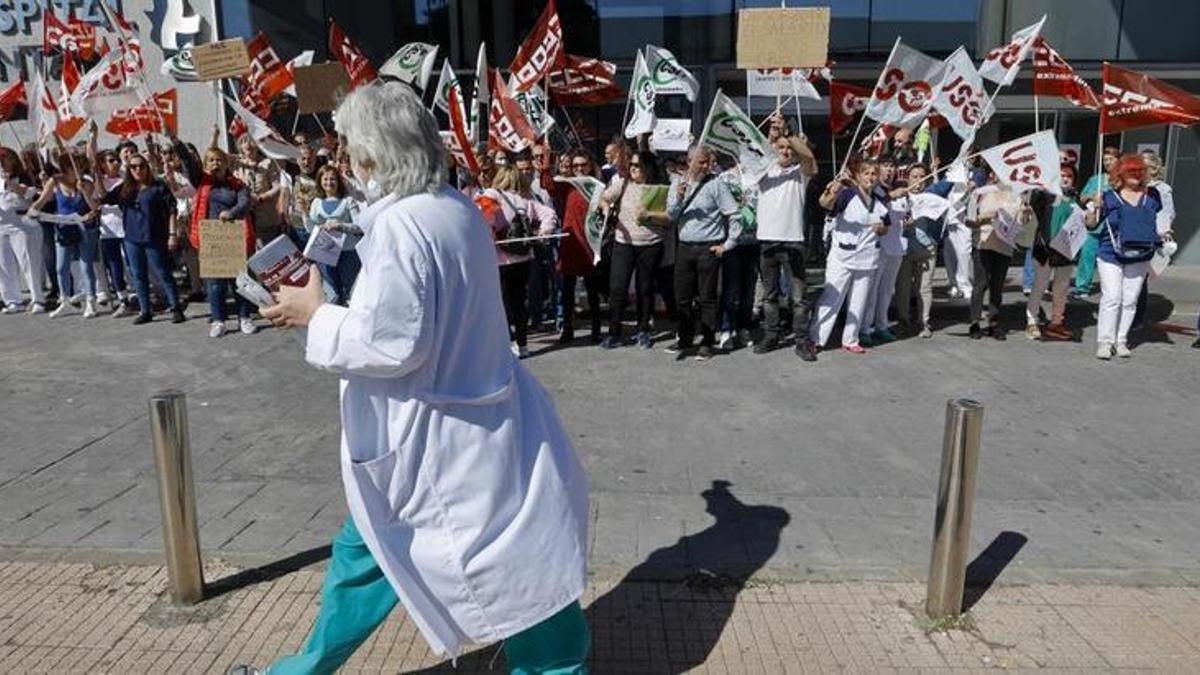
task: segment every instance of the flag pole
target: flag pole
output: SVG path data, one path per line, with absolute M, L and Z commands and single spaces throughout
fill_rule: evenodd
M 624 135 L 624 130 L 627 124 L 629 111 L 633 96 L 637 94 L 632 90 L 636 86 L 636 82 L 631 79 L 630 89 L 622 119 L 621 128 L 621 134 Z M 635 71 L 632 77 L 636 77 L 636 57 L 635 60 Z M 639 55 L 641 50 L 638 50 Z
M 792 100 L 792 97 L 788 97 L 781 103 L 756 126 L 760 129 L 769 122 L 771 118 L 783 108 L 786 104 Z
M 1034 104 L 1035 126 L 1035 133 L 1040 132 L 1040 123 L 1039 100 L 1038 94 L 1035 91 L 1033 95 Z
M 794 79 L 791 82 L 791 86 L 793 93 L 793 97 L 795 102 L 797 118 L 798 132 L 803 136 L 803 128 L 802 113 L 799 92 Z

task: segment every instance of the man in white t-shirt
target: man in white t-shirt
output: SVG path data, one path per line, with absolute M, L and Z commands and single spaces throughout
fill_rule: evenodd
M 794 306 L 793 323 L 797 353 L 805 362 L 816 359 L 809 346 L 808 327 L 811 304 L 806 296 L 805 248 L 804 241 L 804 203 L 807 184 L 817 171 L 816 160 L 804 136 L 780 136 L 773 144 L 779 159 L 779 165 L 770 169 L 760 181 L 756 215 L 758 240 L 760 244 L 760 277 L 766 289 L 763 296 L 764 326 L 763 337 L 754 347 L 754 353 L 761 354 L 777 349 L 780 341 L 780 272 L 785 269 L 790 275 Z

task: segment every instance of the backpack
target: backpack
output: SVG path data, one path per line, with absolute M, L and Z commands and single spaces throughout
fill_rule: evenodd
M 1152 214 L 1148 217 L 1143 213 L 1139 213 L 1140 208 L 1128 204 L 1115 191 L 1109 190 L 1103 195 L 1104 209 L 1107 214 L 1105 223 L 1115 255 L 1119 260 L 1136 261 L 1149 259 L 1162 243 L 1157 231 L 1156 219 Z M 1160 198 L 1156 190 L 1148 188 L 1142 202 L 1152 198 L 1159 203 Z

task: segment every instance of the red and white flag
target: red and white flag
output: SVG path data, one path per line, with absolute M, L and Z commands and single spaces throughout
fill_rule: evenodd
M 110 133 L 126 137 L 149 133 L 178 133 L 178 103 L 176 89 L 173 88 L 156 94 L 138 107 L 113 112 L 105 128 Z
M 75 114 L 71 104 L 71 97 L 81 78 L 76 58 L 73 52 L 65 52 L 60 86 L 60 95 L 57 101 L 57 113 L 56 134 L 65 141 L 72 140 L 86 122 L 86 118 Z
M 830 84 L 830 121 L 832 133 L 836 135 L 851 125 L 859 113 L 865 109 L 871 96 L 871 90 L 867 88 L 842 82 L 834 79 Z
M 995 146 L 980 154 L 995 173 L 1000 182 L 1009 186 L 1018 193 L 1033 189 L 1039 189 L 1058 195 L 1062 194 L 1059 148 L 1053 131 L 1047 130 Z
M 904 128 L 917 128 L 931 109 L 936 90 L 942 82 L 945 69 L 944 63 L 907 46 L 898 39 L 878 80 L 871 99 L 866 108 L 865 114 L 878 122 Z
M 243 85 L 255 91 L 258 98 L 269 101 L 283 93 L 294 84 L 294 77 L 271 45 L 266 35 L 261 31 L 246 44 L 249 57 L 250 70 L 242 79 Z
M 47 56 L 58 50 L 63 52 L 76 51 L 77 47 L 74 36 L 67 25 L 58 18 L 52 6 L 46 6 L 43 12 L 43 40 L 42 53 Z
M 471 143 L 467 120 L 465 114 L 465 105 L 462 100 L 462 88 L 456 85 L 448 89 L 448 112 L 450 119 L 449 143 L 450 151 L 457 164 L 466 170 L 472 175 L 477 175 L 479 171 L 478 161 Z
M 40 70 L 32 69 L 30 81 L 29 96 L 29 120 L 35 131 L 37 141 L 39 145 L 55 133 L 58 114 L 58 107 L 41 74 Z
M 562 67 L 549 73 L 547 79 L 549 95 L 562 106 L 578 106 L 583 107 L 598 106 L 623 98 L 625 93 L 616 80 L 616 65 L 593 57 L 584 57 L 566 54 Z
M 122 49 L 109 52 L 81 78 L 71 97 L 74 109 L 92 117 L 99 117 L 120 109 L 134 107 L 141 103 L 142 98 L 138 93 L 137 88 L 131 80 L 128 66 L 127 51 Z
M 934 109 L 967 145 L 972 144 L 977 129 L 985 123 L 992 112 L 982 80 L 971 59 L 961 46 L 945 60 L 946 73 L 934 102 Z
M 498 70 L 489 69 L 489 89 L 491 93 L 491 100 L 489 114 L 489 145 L 494 148 L 510 152 L 519 152 L 531 146 L 536 140 L 537 134 L 526 118 L 519 104 L 510 96 Z
M 996 48 L 990 51 L 979 68 L 979 72 L 982 77 L 1001 86 L 1007 86 L 1013 82 L 1020 69 L 1021 64 L 1029 53 L 1046 20 L 1046 15 L 1038 22 L 1014 33 L 1009 43 Z
M 84 59 L 88 61 L 96 57 L 97 38 L 95 26 L 72 15 L 68 15 L 68 29 L 74 41 L 79 54 Z
M 1142 74 L 1105 63 L 1103 67 L 1103 102 L 1100 127 L 1103 134 L 1116 133 L 1135 128 L 1164 124 L 1191 125 L 1200 121 L 1200 98 L 1179 88 Z
M 307 50 L 287 62 L 285 67 L 293 81 L 285 91 L 286 94 L 293 97 L 297 96 L 294 83 L 294 76 L 296 68 L 301 67 L 306 67 L 312 65 L 315 54 L 314 50 Z
M 551 72 L 560 68 L 564 65 L 566 53 L 564 47 L 562 29 L 554 0 L 549 0 L 533 29 L 521 45 L 509 68 L 515 83 L 515 91 L 525 92 Z
M 886 123 L 880 125 L 871 136 L 863 139 L 860 143 L 859 152 L 867 157 L 878 158 L 883 152 L 886 147 L 887 141 L 892 138 L 900 128 Z
M 28 106 L 25 83 L 21 79 L 17 81 L 0 92 L 0 122 L 3 122 L 26 118 L 28 114 Z
M 1093 90 L 1043 37 L 1039 36 L 1035 41 L 1033 52 L 1034 73 L 1033 90 L 1035 95 L 1060 97 L 1068 99 L 1075 105 L 1094 110 L 1100 110 L 1101 102 Z
M 277 160 L 296 160 L 299 156 L 299 149 L 287 141 L 264 120 L 253 113 L 228 96 L 223 97 L 246 127 L 252 139 L 266 157 Z
M 328 47 L 331 54 L 344 65 L 349 76 L 351 90 L 378 79 L 378 73 L 364 54 L 345 34 L 336 23 L 330 21 Z

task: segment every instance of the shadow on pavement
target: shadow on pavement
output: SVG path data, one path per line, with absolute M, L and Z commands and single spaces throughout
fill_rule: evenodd
M 966 567 L 962 612 L 965 613 L 978 603 L 1027 542 L 1027 537 L 1017 532 L 1006 531 L 998 535 L 988 547 L 983 551 Z
M 746 505 L 730 491 L 731 483 L 717 479 L 701 495 L 706 501 L 706 511 L 717 521 L 698 533 L 681 537 L 673 544 L 656 550 L 586 609 L 592 640 L 592 672 L 651 673 L 682 673 L 703 665 L 718 642 L 733 611 L 738 593 L 744 588 L 748 579 L 776 553 L 782 529 L 790 523 L 790 515 L 782 508 L 766 505 Z M 504 672 L 504 663 L 496 644 L 459 659 L 456 670 L 448 661 L 417 672 L 423 673 Z
M 231 592 L 257 584 L 272 581 L 329 558 L 331 554 L 331 546 L 327 545 L 301 552 L 266 565 L 242 571 L 205 585 L 204 601 L 209 601 Z

